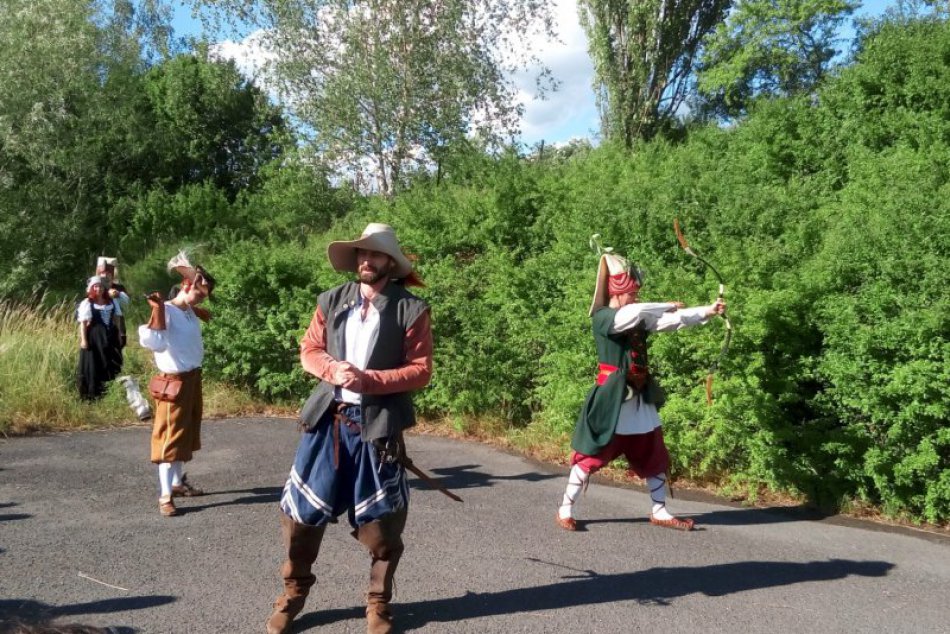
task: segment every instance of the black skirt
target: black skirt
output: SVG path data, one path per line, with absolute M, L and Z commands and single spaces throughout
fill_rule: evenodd
M 104 393 L 106 388 L 105 384 L 115 378 L 121 371 L 123 360 L 118 331 L 114 319 L 108 327 L 102 320 L 98 310 L 93 309 L 93 318 L 87 330 L 88 349 L 80 349 L 77 377 L 77 383 L 80 397 L 86 400 L 99 399 Z

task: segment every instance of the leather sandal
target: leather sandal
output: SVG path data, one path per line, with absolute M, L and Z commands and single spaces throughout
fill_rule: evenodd
M 666 520 L 657 519 L 651 515 L 650 518 L 650 523 L 658 526 L 670 528 L 683 531 L 691 531 L 693 528 L 695 523 L 693 519 L 689 518 L 685 519 L 680 519 L 676 517 Z
M 176 516 L 180 514 L 179 510 L 176 508 L 172 500 L 170 499 L 164 501 L 162 500 L 159 501 L 159 507 L 161 515 L 165 517 L 171 517 Z
M 182 481 L 180 485 L 172 485 L 172 497 L 192 497 L 201 496 L 205 494 L 203 490 L 193 486 L 187 481 L 187 475 L 182 475 Z
M 572 517 L 563 518 L 558 514 L 556 514 L 556 522 L 559 527 L 565 530 L 570 531 L 576 531 L 577 527 L 576 520 Z

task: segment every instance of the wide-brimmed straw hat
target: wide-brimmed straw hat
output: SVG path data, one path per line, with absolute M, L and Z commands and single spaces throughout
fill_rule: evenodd
M 395 263 L 395 267 L 391 274 L 392 279 L 400 279 L 409 276 L 413 268 L 412 263 L 401 250 L 393 228 L 387 224 L 379 223 L 370 223 L 364 230 L 359 239 L 350 241 L 336 241 L 329 244 L 327 250 L 328 259 L 335 270 L 343 272 L 358 272 L 356 250 L 363 249 L 383 253 L 391 257 Z

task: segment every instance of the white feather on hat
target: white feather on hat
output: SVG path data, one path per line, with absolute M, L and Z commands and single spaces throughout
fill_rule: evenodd
M 175 256 L 170 259 L 167 265 L 168 272 L 176 271 L 182 278 L 190 281 L 194 280 L 197 272 L 196 268 L 190 261 L 188 253 L 184 250 L 180 250 Z

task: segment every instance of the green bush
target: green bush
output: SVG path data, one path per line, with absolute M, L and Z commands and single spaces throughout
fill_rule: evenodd
M 213 300 L 208 305 L 213 317 L 204 330 L 206 358 L 205 365 L 209 373 L 230 383 L 246 387 L 262 396 L 275 399 L 303 399 L 313 386 L 313 379 L 306 376 L 299 363 L 299 342 L 308 325 L 316 306 L 316 298 L 322 289 L 313 273 L 322 264 L 299 246 L 269 246 L 249 241 L 234 244 L 225 252 L 210 259 L 208 267 L 218 281 Z

